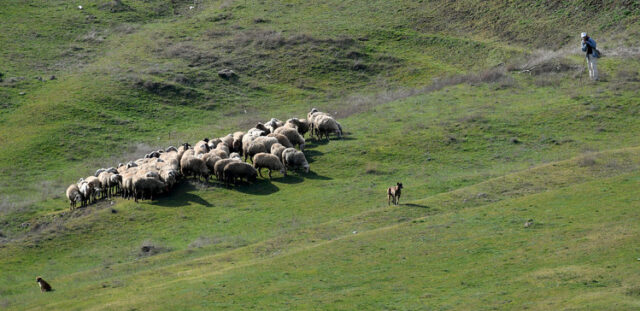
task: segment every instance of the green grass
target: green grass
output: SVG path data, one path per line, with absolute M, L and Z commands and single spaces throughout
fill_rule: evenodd
M 102 9 L 103 1 L 87 2 L 83 11 L 63 1 L 13 3 L 0 13 L 0 62 L 7 64 L 0 88 L 0 305 L 4 309 L 211 309 L 532 309 L 638 309 L 638 288 L 633 273 L 637 255 L 636 215 L 639 159 L 637 58 L 611 55 L 600 60 L 603 82 L 587 82 L 580 55 L 568 53 L 537 65 L 548 70 L 531 74 L 505 71 L 548 52 L 530 53 L 548 40 L 551 48 L 575 43 L 571 36 L 585 27 L 583 17 L 596 14 L 592 24 L 612 51 L 628 44 L 622 35 L 612 35 L 622 26 L 628 36 L 638 29 L 636 5 L 588 6 L 581 0 L 548 6 L 536 0 L 516 4 L 471 1 L 397 2 L 212 1 L 189 12 L 191 2 L 125 1 L 133 10 L 115 13 Z M 69 214 L 63 195 L 65 186 L 101 167 L 133 159 L 156 147 L 223 135 L 275 117 L 303 116 L 313 106 L 335 114 L 347 132 L 346 139 L 308 143 L 309 174 L 296 173 L 230 189 L 215 183 L 184 182 L 168 196 L 138 204 L 116 198 Z M 406 186 L 400 207 L 386 207 L 385 189 L 399 180 Z M 33 279 L 41 274 L 57 291 L 41 295 Z M 221 68 L 233 68 L 240 76 L 236 82 L 216 77 Z M 154 245 L 159 253 L 152 256 L 141 253 L 141 245 Z M 32 78 L 52 74 L 58 79 L 42 82 Z M 530 230 L 522 227 L 529 217 L 537 223 Z M 16 41 L 8 33 L 31 39 Z M 554 63 L 568 67 L 557 72 Z

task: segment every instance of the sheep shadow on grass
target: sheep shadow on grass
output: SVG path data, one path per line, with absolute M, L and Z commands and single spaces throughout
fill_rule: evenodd
M 316 150 L 309 150 L 305 149 L 304 153 L 308 163 L 312 163 L 314 162 L 314 158 L 318 156 L 322 156 L 324 153 L 320 151 Z
M 295 184 L 303 182 L 304 180 L 301 176 L 297 175 L 292 175 L 290 173 L 285 177 L 279 178 L 275 178 L 272 180 L 279 183 L 290 184 Z
M 189 182 L 181 182 L 180 184 L 176 185 L 171 194 L 170 195 L 166 195 L 148 202 L 149 204 L 154 205 L 166 207 L 178 207 L 188 205 L 190 201 L 193 203 L 202 205 L 206 207 L 212 207 L 213 205 L 199 196 L 190 192 L 200 190 L 193 183 Z
M 309 173 L 300 173 L 300 177 L 301 176 L 305 178 L 319 180 L 332 180 L 333 178 L 325 176 L 319 175 L 313 171 L 309 171 Z
M 273 184 L 268 180 L 259 179 L 252 183 L 240 182 L 236 185 L 231 184 L 231 188 L 239 192 L 247 194 L 256 195 L 268 195 L 279 191 L 279 188 Z

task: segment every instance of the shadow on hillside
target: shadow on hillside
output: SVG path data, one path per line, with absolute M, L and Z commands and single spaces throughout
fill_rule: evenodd
M 192 203 L 198 204 L 202 205 L 206 207 L 212 207 L 213 205 L 199 196 L 190 192 L 198 190 L 198 188 L 193 183 L 189 182 L 182 182 L 174 188 L 171 195 L 166 195 L 154 200 L 153 202 L 149 202 L 149 204 L 154 205 L 166 207 L 177 207 L 184 206 L 191 202 Z
M 280 183 L 287 184 L 295 184 L 303 182 L 305 180 L 301 177 L 296 175 L 291 175 L 289 172 L 288 175 L 285 177 L 278 178 L 274 178 L 273 181 Z
M 231 189 L 235 190 L 242 193 L 254 195 L 268 195 L 279 191 L 279 188 L 273 184 L 268 180 L 263 180 L 259 179 L 253 183 L 239 182 L 238 185 L 231 185 Z
M 310 173 L 301 173 L 300 175 L 305 178 L 319 180 L 332 180 L 332 178 L 325 176 L 318 175 L 318 174 L 313 171 L 308 172 Z
M 305 149 L 304 153 L 308 163 L 313 163 L 316 156 L 322 156 L 324 153 L 320 151 L 316 150 L 311 150 Z
M 409 207 L 426 208 L 430 208 L 429 206 L 417 204 L 411 203 L 405 203 L 407 204 L 400 203 L 400 205 L 403 205 Z

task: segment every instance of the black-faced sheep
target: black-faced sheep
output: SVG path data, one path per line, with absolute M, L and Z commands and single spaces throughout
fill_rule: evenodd
M 297 150 L 293 148 L 288 148 L 283 151 L 282 156 L 282 161 L 285 167 L 296 169 L 301 168 L 307 173 L 309 172 L 309 165 L 303 152 Z
M 254 167 L 247 163 L 243 162 L 235 162 L 235 161 L 228 164 L 224 167 L 223 173 L 224 179 L 226 184 L 232 183 L 237 184 L 238 181 L 245 179 L 249 182 L 255 181 L 257 178 L 257 171 Z
M 272 170 L 276 170 L 286 176 L 286 170 L 283 164 L 277 156 L 267 153 L 257 153 L 253 158 L 253 164 L 254 168 L 258 171 L 259 176 L 262 177 L 261 172 L 261 168 L 267 168 L 269 171 L 269 178 L 272 179 Z
M 294 146 L 285 135 L 275 133 L 271 133 L 266 136 L 268 137 L 273 137 L 277 139 L 279 144 L 280 144 L 286 147 L 287 148 L 294 147 Z
M 72 210 L 76 208 L 77 202 L 81 202 L 82 205 L 83 198 L 82 194 L 80 192 L 79 188 L 77 184 L 73 184 L 68 187 L 66 191 L 66 195 L 70 202 L 70 210 Z
M 298 132 L 297 130 L 289 127 L 282 127 L 277 129 L 276 129 L 275 133 L 278 134 L 284 135 L 289 141 L 293 146 L 298 146 L 301 151 L 303 151 L 304 150 L 305 140 Z

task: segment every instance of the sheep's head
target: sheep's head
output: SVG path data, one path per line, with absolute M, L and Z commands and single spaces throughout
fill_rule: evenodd
M 83 200 L 82 197 L 83 196 L 79 193 L 76 193 L 74 199 L 75 202 L 78 202 Z
M 286 168 L 282 167 L 280 170 L 280 173 L 284 175 L 283 176 L 287 177 L 286 176 Z
M 303 165 L 303 167 L 305 171 L 305 173 L 309 173 L 310 167 L 308 163 L 307 163 Z

